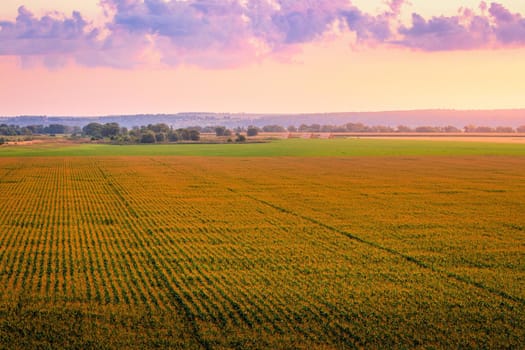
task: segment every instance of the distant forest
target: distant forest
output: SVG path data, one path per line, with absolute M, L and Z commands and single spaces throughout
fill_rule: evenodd
M 349 123 L 377 126 L 383 125 L 396 129 L 400 125 L 406 125 L 413 129 L 419 126 L 445 126 L 450 125 L 460 129 L 467 125 L 485 126 L 496 128 L 501 125 L 516 128 L 521 125 L 525 125 L 525 109 L 503 110 L 423 110 L 397 111 L 367 112 L 315 113 L 289 114 L 233 113 L 194 112 L 185 112 L 173 114 L 147 114 L 100 116 L 85 117 L 77 116 L 26 116 L 0 117 L 0 124 L 27 126 L 44 125 L 44 126 L 59 125 L 81 128 L 93 122 L 102 124 L 111 123 L 117 123 L 121 126 L 130 129 L 137 126 L 161 123 L 166 124 L 176 129 L 191 127 L 197 125 L 203 127 L 224 126 L 230 129 L 241 127 L 255 126 L 261 129 L 265 126 L 279 125 L 284 127 L 293 126 L 299 128 L 302 124 L 312 126 L 315 130 L 317 125 L 343 126 Z
M 17 136 L 30 137 L 34 135 L 70 135 L 74 137 L 86 137 L 96 140 L 108 139 L 114 141 L 129 143 L 157 143 L 191 141 L 199 141 L 201 133 L 214 134 L 218 137 L 229 137 L 228 141 L 245 141 L 246 136 L 250 137 L 257 136 L 260 132 L 267 133 L 408 133 L 525 133 L 525 125 L 515 128 L 508 126 L 501 126 L 497 127 L 468 125 L 461 129 L 453 126 L 421 126 L 413 128 L 401 124 L 395 128 L 382 125 L 369 126 L 362 123 L 348 123 L 340 125 L 302 124 L 298 126 L 292 125 L 286 127 L 276 124 L 259 127 L 255 126 L 228 128 L 224 126 L 196 126 L 176 129 L 164 123 L 150 124 L 143 126 L 138 126 L 130 128 L 122 127 L 117 123 L 103 123 L 92 122 L 83 127 L 63 125 L 59 124 L 18 126 L 14 125 L 0 124 L 0 136 Z M 1 137 L 0 143 L 5 143 L 5 138 Z M 235 139 L 230 138 L 235 135 Z
M 215 133 L 219 136 L 229 136 L 233 133 L 259 132 L 270 133 L 281 133 L 292 132 L 307 133 L 311 132 L 316 133 L 463 133 L 525 133 L 525 125 L 515 128 L 508 126 L 500 126 L 496 127 L 468 125 L 461 129 L 454 126 L 421 126 L 412 128 L 404 125 L 393 127 L 378 125 L 369 126 L 362 123 L 348 123 L 341 125 L 302 124 L 298 126 L 267 125 L 262 127 L 253 126 L 233 128 L 229 129 L 224 126 L 197 126 L 176 129 L 164 123 L 150 124 L 144 126 L 128 128 L 122 127 L 117 123 L 107 123 L 103 124 L 94 122 L 82 127 L 63 125 L 59 124 L 18 126 L 14 125 L 0 124 L 0 136 L 20 136 L 65 134 L 98 138 L 110 137 L 119 135 L 137 137 L 148 133 L 161 134 L 172 137 L 172 141 L 178 141 L 177 134 L 183 135 L 182 140 L 192 140 L 191 131 L 195 135 L 202 133 Z

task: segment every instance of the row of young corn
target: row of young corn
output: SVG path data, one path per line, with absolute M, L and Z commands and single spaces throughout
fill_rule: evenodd
M 429 330 L 418 328 L 420 323 L 431 322 L 437 316 L 446 314 L 445 305 L 458 303 L 470 312 L 476 308 L 465 303 L 475 300 L 485 302 L 490 295 L 481 295 L 475 288 L 448 281 L 438 274 L 422 270 L 398 257 L 369 247 L 327 228 L 341 223 L 340 214 L 325 225 L 318 225 L 306 217 L 317 215 L 326 221 L 343 203 L 327 199 L 325 208 L 297 201 L 307 176 L 282 163 L 270 173 L 258 176 L 244 170 L 242 161 L 215 161 L 205 158 L 50 158 L 5 160 L 0 177 L 0 192 L 4 199 L 0 205 L 0 284 L 6 287 L 0 291 L 0 299 L 5 301 L 23 294 L 33 299 L 54 304 L 97 304 L 143 310 L 160 314 L 167 312 L 182 314 L 195 332 L 213 342 L 222 343 L 230 336 L 232 343 L 260 335 L 269 343 L 274 339 L 344 346 L 361 345 L 382 337 L 384 342 L 410 341 L 410 334 L 429 332 L 428 337 L 446 334 L 445 324 Z M 325 198 L 327 188 L 318 184 L 305 198 Z M 489 317 L 495 309 L 491 301 L 479 314 Z M 414 318 L 424 305 L 436 308 L 433 314 L 423 313 Z M 404 333 L 391 327 L 392 322 L 405 327 Z M 287 176 L 280 190 L 276 178 Z

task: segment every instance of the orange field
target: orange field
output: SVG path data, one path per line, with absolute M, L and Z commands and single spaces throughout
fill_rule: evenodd
M 151 157 L 76 157 L 0 158 L 0 344 L 9 348 L 46 347 L 119 348 L 170 347 L 179 348 L 430 348 L 525 348 L 525 157 L 396 157 L 295 158 Z

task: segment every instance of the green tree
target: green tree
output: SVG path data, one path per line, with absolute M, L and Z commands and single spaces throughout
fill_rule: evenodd
M 222 126 L 218 126 L 220 127 L 216 127 L 215 130 L 216 136 L 219 137 L 225 136 L 226 131 L 226 127 Z
M 189 130 L 188 129 L 184 129 L 180 128 L 176 130 L 177 136 L 178 134 L 178 139 L 181 140 L 186 141 L 190 139 L 189 132 Z
M 404 125 L 399 125 L 398 127 L 397 125 L 396 131 L 399 132 L 411 132 L 414 130 L 408 126 Z
M 169 142 L 175 142 L 179 141 L 179 137 L 176 131 L 170 130 L 167 137 Z
M 85 126 L 84 126 L 82 130 L 85 135 L 91 136 L 97 138 L 102 138 L 102 135 L 103 125 L 99 123 L 93 122 Z
M 263 131 L 266 132 L 285 132 L 286 130 L 285 128 L 279 125 L 273 124 L 275 125 L 267 125 L 262 128 Z
M 112 122 L 114 123 L 107 123 L 102 126 L 101 135 L 104 137 L 111 137 L 119 135 L 120 131 L 121 131 L 120 127 L 118 123 Z
M 250 137 L 257 136 L 259 131 L 260 130 L 256 127 L 250 126 L 252 127 L 248 127 L 247 132 L 247 136 Z
M 449 133 L 457 133 L 461 132 L 461 130 L 454 126 L 448 125 L 443 128 L 443 131 Z
M 200 132 L 197 130 L 193 129 L 189 131 L 189 139 L 192 141 L 199 141 L 200 139 Z
M 140 142 L 143 143 L 151 144 L 156 142 L 156 136 L 154 132 L 150 130 L 144 132 L 141 137 Z
M 50 124 L 49 126 L 45 128 L 45 132 L 49 134 L 64 134 L 67 132 L 67 128 L 65 125 L 57 124 Z
M 151 130 L 157 134 L 160 133 L 166 133 L 166 134 L 170 131 L 170 127 L 167 124 L 163 123 L 158 123 L 156 124 L 149 124 L 147 127 L 147 129 Z
M 514 133 L 515 131 L 512 127 L 508 126 L 498 126 L 495 131 L 499 133 Z

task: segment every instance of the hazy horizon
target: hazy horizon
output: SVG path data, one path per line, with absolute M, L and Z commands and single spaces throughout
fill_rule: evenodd
M 0 5 L 0 72 L 3 82 L 0 86 L 0 115 L 66 115 L 93 116 L 149 113 L 153 114 L 203 110 L 221 113 L 258 113 L 287 114 L 368 111 L 432 110 L 436 109 L 473 110 L 524 109 L 522 93 L 525 89 L 525 50 L 525 2 L 516 0 L 485 2 L 472 0 L 431 2 L 420 0 L 365 1 L 331 0 L 308 1 L 284 0 L 179 1 L 171 0 L 93 0 L 84 2 L 29 0 L 5 0 Z
M 249 111 L 211 111 L 199 110 L 189 111 L 191 110 L 169 112 L 147 113 L 149 112 L 126 113 L 102 114 L 91 115 L 73 114 L 29 114 L 7 115 L 0 115 L 0 118 L 34 117 L 61 118 L 93 118 L 110 117 L 129 116 L 152 115 L 171 115 L 196 114 L 237 115 L 235 116 L 250 115 L 248 116 L 257 115 L 275 116 L 284 115 L 290 116 L 313 115 L 326 115 L 349 114 L 356 114 L 360 113 L 365 114 L 390 113 L 403 113 L 426 112 L 438 112 L 451 113 L 456 112 L 461 113 L 480 112 L 478 113 L 491 112 L 525 112 L 525 107 L 521 108 L 482 109 L 457 109 L 435 108 L 385 110 L 358 110 L 336 111 L 310 111 L 283 113 L 285 112 L 271 112 Z
M 381 126 L 398 127 L 399 125 L 411 127 L 433 126 L 438 127 L 453 126 L 457 128 L 463 128 L 468 126 L 505 127 L 522 128 L 525 124 L 525 109 L 516 109 L 512 110 L 476 110 L 467 111 L 453 110 L 422 110 L 400 111 L 364 112 L 314 113 L 284 114 L 244 113 L 187 112 L 171 114 L 150 114 L 83 116 L 61 116 L 31 115 L 8 117 L 0 117 L 2 123 L 13 124 L 22 126 L 54 123 L 72 126 L 82 126 L 93 121 L 101 123 L 115 122 L 123 126 L 129 127 L 159 123 L 180 127 L 199 126 L 213 126 L 222 125 L 228 127 L 234 127 L 254 125 L 260 127 L 271 125 L 279 125 L 284 127 L 315 124 L 340 126 L 349 123 L 360 123 L 370 126 Z

